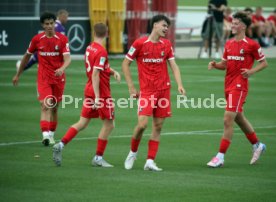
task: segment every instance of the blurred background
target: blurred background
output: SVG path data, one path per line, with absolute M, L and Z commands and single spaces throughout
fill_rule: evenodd
M 64 25 L 66 29 L 66 34 L 69 39 L 72 55 L 78 56 L 83 55 L 86 47 L 91 40 L 91 28 L 95 22 L 104 22 L 108 24 L 109 28 L 109 36 L 107 40 L 106 47 L 110 54 L 122 54 L 126 52 L 135 39 L 150 32 L 149 24 L 149 20 L 153 15 L 161 13 L 166 15 L 171 19 L 172 23 L 168 36 L 175 48 L 177 57 L 200 57 L 201 51 L 203 45 L 202 32 L 203 23 L 208 17 L 209 0 L 199 0 L 195 1 L 187 0 L 98 0 L 81 0 L 77 1 L 71 0 L 31 0 L 27 1 L 21 0 L 1 0 L 0 5 L 0 58 L 6 59 L 11 58 L 16 58 L 24 53 L 32 37 L 37 33 L 42 30 L 39 22 L 39 16 L 45 11 L 56 12 L 61 9 L 67 10 L 69 14 L 68 22 Z M 226 4 L 231 10 L 230 15 L 238 10 L 243 10 L 249 5 L 255 13 L 255 8 L 261 5 L 263 18 L 267 18 L 274 12 L 275 3 L 270 0 L 256 1 L 244 0 L 246 1 L 230 0 Z M 273 46 L 275 34 L 271 33 L 271 40 L 267 46 Z M 193 47 L 186 52 L 187 47 Z

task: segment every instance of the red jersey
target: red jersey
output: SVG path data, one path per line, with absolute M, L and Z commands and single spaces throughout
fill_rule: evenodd
M 254 63 L 254 60 L 260 61 L 266 58 L 265 57 L 259 44 L 255 41 L 247 37 L 246 36 L 243 40 L 237 41 L 235 39 L 231 39 L 226 42 L 222 59 L 227 62 L 226 74 L 225 79 L 225 91 L 236 90 L 248 91 L 248 79 L 243 77 L 241 73 L 241 69 L 243 68 L 247 69 L 251 69 Z
M 100 98 L 106 98 L 111 97 L 110 86 L 110 66 L 108 60 L 108 56 L 107 52 L 101 44 L 94 42 L 87 47 L 85 55 L 85 60 L 86 74 L 88 79 L 86 84 L 85 91 L 85 96 L 93 97 L 94 99 L 95 95 L 94 90 L 92 84 L 92 75 L 93 69 L 97 69 L 101 70 L 100 73 L 100 85 L 99 83 Z
M 32 39 L 28 49 L 27 48 L 27 53 L 32 54 L 37 51 L 39 64 L 38 65 L 38 82 L 46 82 L 50 84 L 55 84 L 60 82 L 64 82 L 65 77 L 65 73 L 61 76 L 55 76 L 55 70 L 60 68 L 63 64 L 64 63 L 63 56 L 65 54 L 70 54 L 69 46 L 68 42 L 68 38 L 62 34 L 58 32 L 56 32 L 54 36 L 50 38 L 49 38 L 45 35 L 45 31 L 34 36 Z
M 267 19 L 268 21 L 272 21 L 274 24 L 275 26 L 276 24 L 276 16 L 274 15 L 270 15 Z
M 263 22 L 264 23 L 266 21 L 264 17 L 262 16 L 252 15 L 252 22 L 254 23 L 259 22 Z
M 170 41 L 166 39 L 162 38 L 156 43 L 151 42 L 147 37 L 143 37 L 136 40 L 132 45 L 126 56 L 126 58 L 132 61 L 136 59 L 137 64 L 138 68 L 138 74 L 140 86 L 140 90 L 145 92 L 146 91 L 153 91 L 166 89 L 170 88 L 170 80 L 168 72 L 167 64 L 167 60 L 171 60 L 174 59 L 174 53 Z

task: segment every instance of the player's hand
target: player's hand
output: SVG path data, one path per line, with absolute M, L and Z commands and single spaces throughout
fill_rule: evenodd
M 55 71 L 55 76 L 62 76 L 64 72 L 64 68 L 60 67 L 62 68 L 60 68 L 56 70 Z
M 91 107 L 94 109 L 98 109 L 100 106 L 100 98 L 95 98 L 94 103 L 95 104 Z
M 216 66 L 216 62 L 214 61 L 210 61 L 212 62 L 209 62 L 208 66 L 208 70 L 211 70 L 215 68 Z
M 133 88 L 129 88 L 130 97 L 134 98 L 138 98 L 139 96 L 139 92 L 134 88 L 136 87 L 131 87 Z
M 245 78 L 249 78 L 253 73 L 252 71 L 248 69 L 242 68 L 241 71 L 242 76 Z
M 119 72 L 115 71 L 114 72 L 114 77 L 117 82 L 120 83 L 121 80 L 121 76 Z
M 186 92 L 183 86 L 179 86 L 178 89 L 178 91 L 180 94 L 185 96 L 186 94 Z
M 19 81 L 19 77 L 16 75 L 15 75 L 12 80 L 14 86 L 17 86 Z

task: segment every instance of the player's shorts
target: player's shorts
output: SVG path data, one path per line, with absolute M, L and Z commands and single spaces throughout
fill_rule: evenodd
M 140 94 L 138 104 L 138 115 L 152 116 L 158 118 L 162 118 L 169 117 L 171 116 L 171 112 L 170 93 L 170 89 L 164 89 L 166 90 L 161 90 L 153 92 L 140 92 Z
M 112 99 L 113 98 L 102 98 L 100 101 L 100 106 L 97 110 L 93 108 L 94 104 L 94 98 L 86 96 L 83 102 L 83 106 L 82 108 L 81 115 L 82 117 L 90 119 L 91 118 L 99 118 L 99 117 L 103 120 L 105 119 L 114 120 L 115 117 L 114 112 L 114 103 Z
M 60 102 L 62 99 L 63 91 L 64 93 L 65 82 L 61 82 L 57 84 L 51 84 L 44 82 L 37 82 L 37 86 L 38 100 L 42 101 L 46 98 L 53 98 L 56 102 Z
M 243 106 L 246 101 L 247 93 L 249 92 L 236 90 L 230 90 L 232 91 L 225 92 L 225 96 L 227 103 L 226 107 L 226 111 L 237 112 L 243 112 Z

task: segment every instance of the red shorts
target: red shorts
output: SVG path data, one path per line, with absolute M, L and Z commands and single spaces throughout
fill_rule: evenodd
M 171 112 L 170 93 L 170 89 L 164 89 L 166 90 L 161 90 L 153 92 L 140 92 L 139 100 L 138 105 L 138 115 L 152 116 L 158 118 L 162 118 L 169 117 L 171 116 Z
M 85 97 L 83 104 L 81 115 L 82 117 L 90 119 L 91 118 L 99 118 L 99 117 L 103 120 L 105 119 L 114 120 L 114 104 L 112 100 L 112 98 L 102 98 L 100 101 L 100 105 L 101 105 L 98 109 L 94 109 L 93 107 L 94 103 L 94 98 L 90 97 Z
M 225 96 L 227 103 L 226 107 L 226 111 L 239 112 L 243 112 L 243 104 L 245 103 L 247 95 L 247 92 L 243 91 L 236 90 L 232 90 L 232 91 L 225 92 Z
M 46 98 L 54 98 L 55 101 L 60 102 L 62 99 L 63 91 L 64 93 L 65 82 L 61 82 L 57 84 L 49 84 L 45 82 L 37 82 L 37 86 L 38 100 L 42 101 L 43 100 Z

